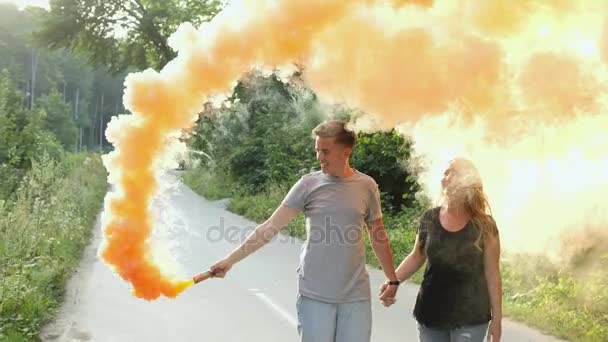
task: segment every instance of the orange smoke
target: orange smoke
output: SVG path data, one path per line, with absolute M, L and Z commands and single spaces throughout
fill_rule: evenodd
M 180 55 L 159 73 L 152 70 L 129 75 L 126 80 L 125 105 L 133 114 L 116 117 L 109 124 L 106 133 L 107 138 L 114 146 L 115 150 L 104 157 L 104 163 L 110 174 L 108 179 L 117 188 L 106 196 L 106 212 L 102 223 L 105 234 L 105 240 L 100 250 L 101 257 L 124 279 L 132 284 L 135 296 L 150 300 L 161 296 L 174 297 L 191 284 L 191 280 L 174 280 L 164 274 L 152 259 L 149 244 L 153 216 L 149 208 L 157 188 L 156 169 L 172 167 L 175 163 L 171 153 L 180 143 L 177 138 L 182 128 L 192 126 L 197 118 L 197 112 L 209 98 L 231 92 L 234 84 L 242 74 L 256 66 L 287 64 L 306 54 L 316 33 L 340 17 L 351 5 L 351 1 L 284 1 L 276 5 L 271 1 L 236 2 L 198 32 L 190 25 L 182 25 L 169 42 Z
M 382 124 L 378 123 L 379 127 L 390 128 L 406 120 L 416 121 L 426 115 L 442 113 L 452 105 L 458 105 L 467 111 L 477 112 L 491 109 L 502 96 L 501 81 L 504 73 L 500 48 L 493 42 L 481 39 L 456 31 L 450 32 L 455 39 L 438 39 L 430 29 L 419 27 L 407 28 L 393 32 L 388 32 L 382 19 L 363 10 L 344 17 L 331 28 L 322 33 L 319 38 L 319 47 L 313 59 L 317 58 L 305 71 L 305 78 L 312 87 L 326 99 L 332 101 L 343 101 L 381 118 Z M 352 40 L 351 35 L 358 38 Z
M 152 259 L 148 242 L 154 217 L 149 209 L 158 187 L 157 171 L 175 166 L 174 153 L 184 147 L 178 138 L 182 129 L 192 126 L 206 101 L 220 101 L 231 93 L 236 80 L 253 68 L 291 70 L 301 66 L 305 81 L 326 101 L 348 103 L 369 113 L 355 120 L 359 128 L 374 129 L 398 127 L 406 134 L 416 136 L 417 150 L 428 155 L 429 176 L 440 171 L 447 156 L 461 154 L 471 156 L 480 165 L 494 209 L 510 247 L 515 248 L 520 229 L 535 232 L 524 236 L 541 241 L 550 233 L 576 223 L 600 199 L 596 189 L 608 190 L 606 166 L 608 142 L 600 137 L 604 119 L 605 68 L 600 70 L 595 63 L 608 49 L 603 21 L 588 1 L 462 1 L 394 0 L 390 2 L 378 0 L 247 0 L 234 2 L 198 31 L 184 23 L 168 41 L 179 56 L 159 72 L 150 70 L 127 77 L 124 104 L 133 114 L 112 119 L 105 134 L 115 149 L 103 158 L 115 190 L 107 195 L 103 225 L 106 238 L 100 256 L 134 287 L 135 295 L 142 298 L 173 297 L 193 282 L 173 279 L 162 272 Z M 538 219 L 538 212 L 553 212 L 552 226 L 543 225 Z M 425 177 L 428 187 L 434 187 L 432 176 Z M 559 196 L 556 200 L 547 203 L 546 196 Z M 557 189 L 569 189 L 562 197 Z M 589 187 L 589 178 L 597 184 Z
M 599 46 L 602 60 L 605 64 L 607 68 L 608 66 L 608 17 L 604 22 L 603 30 L 599 41 Z
M 532 56 L 523 70 L 520 79 L 523 98 L 527 102 L 527 106 L 535 110 L 540 115 L 546 115 L 549 122 L 552 117 L 563 115 L 570 116 L 578 112 L 595 112 L 601 89 L 592 74 L 585 74 L 581 67 L 581 61 L 570 56 L 551 53 L 540 53 Z
M 469 15 L 473 25 L 482 32 L 490 34 L 507 36 L 519 33 L 532 21 L 535 15 L 541 13 L 546 13 L 550 15 L 559 17 L 574 10 L 575 6 L 579 1 L 571 0 L 521 0 L 517 1 L 503 0 L 482 1 L 474 0 L 468 0 L 464 6 Z
M 432 7 L 434 0 L 392 0 L 392 2 L 395 6 L 400 7 L 406 5 L 416 5 L 424 7 Z M 375 1 L 371 1 L 372 3 Z

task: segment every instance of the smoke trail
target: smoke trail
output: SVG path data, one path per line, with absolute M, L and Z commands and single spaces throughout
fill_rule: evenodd
M 181 128 L 192 126 L 196 119 L 196 113 L 210 97 L 230 93 L 234 84 L 242 74 L 256 66 L 287 64 L 309 50 L 313 35 L 343 14 L 351 6 L 349 1 L 283 1 L 282 2 L 266 1 L 235 2 L 197 32 L 188 24 L 182 25 L 170 40 L 170 45 L 178 51 L 178 57 L 167 65 L 160 73 L 151 70 L 127 76 L 124 104 L 134 115 L 117 117 L 109 123 L 106 133 L 107 138 L 114 146 L 115 150 L 104 157 L 104 164 L 109 171 L 109 180 L 117 189 L 106 196 L 106 209 L 102 224 L 106 237 L 100 251 L 101 256 L 123 278 L 133 285 L 135 296 L 146 299 L 154 299 L 161 295 L 174 297 L 191 283 L 166 277 L 152 260 L 148 244 L 153 216 L 149 207 L 157 188 L 156 170 L 172 166 L 171 147 L 180 144 L 176 138 Z
M 154 218 L 149 207 L 158 187 L 157 170 L 174 166 L 173 154 L 184 146 L 178 140 L 180 129 L 192 126 L 206 101 L 220 101 L 231 93 L 237 79 L 253 68 L 281 69 L 284 77 L 300 67 L 306 81 L 325 101 L 346 103 L 370 114 L 357 119 L 356 125 L 370 129 L 398 127 L 416 138 L 417 150 L 429 156 L 428 186 L 434 186 L 433 176 L 442 168 L 447 155 L 463 154 L 471 156 L 480 165 L 499 223 L 504 223 L 503 235 L 514 249 L 522 239 L 531 242 L 545 241 L 549 233 L 579 223 L 594 208 L 607 213 L 600 196 L 608 184 L 606 166 L 608 143 L 602 136 L 602 128 L 608 127 L 605 117 L 606 66 L 599 65 L 608 48 L 601 34 L 604 21 L 595 1 L 570 1 L 528 0 L 515 3 L 502 0 L 461 2 L 342 0 L 233 1 L 227 8 L 198 30 L 184 23 L 168 41 L 179 55 L 159 72 L 150 70 L 127 77 L 124 104 L 133 114 L 112 119 L 105 134 L 116 149 L 103 158 L 115 190 L 107 195 L 103 225 L 106 239 L 100 253 L 122 278 L 132 283 L 135 295 L 142 298 L 174 297 L 190 283 L 165 276 L 151 258 L 148 242 Z

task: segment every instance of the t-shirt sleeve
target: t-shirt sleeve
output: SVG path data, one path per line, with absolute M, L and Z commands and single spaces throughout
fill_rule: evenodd
M 308 194 L 308 189 L 306 185 L 305 177 L 302 177 L 294 184 L 286 196 L 283 200 L 282 204 L 288 207 L 293 209 L 297 209 L 303 211 L 306 204 L 306 198 Z
M 380 197 L 379 189 L 377 184 L 374 180 L 369 193 L 369 198 L 367 211 L 366 216 L 366 222 L 372 222 L 381 218 L 382 218 L 381 202 Z

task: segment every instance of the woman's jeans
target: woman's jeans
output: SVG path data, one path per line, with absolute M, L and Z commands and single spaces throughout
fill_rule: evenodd
M 417 324 L 419 335 L 419 341 L 422 342 L 483 342 L 488 328 L 488 323 L 472 326 L 465 326 L 455 329 L 441 329 L 429 328 L 419 323 Z

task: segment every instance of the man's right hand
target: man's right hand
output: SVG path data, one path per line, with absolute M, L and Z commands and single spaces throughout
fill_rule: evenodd
M 223 278 L 225 277 L 228 271 L 232 268 L 233 264 L 226 258 L 221 260 L 217 262 L 212 266 L 211 266 L 210 270 L 213 274 L 214 277 Z

